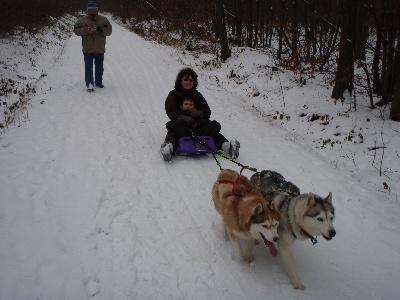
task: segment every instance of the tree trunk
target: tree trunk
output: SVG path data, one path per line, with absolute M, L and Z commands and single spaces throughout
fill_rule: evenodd
M 393 84 L 394 80 L 393 75 L 394 70 L 393 67 L 393 61 L 394 51 L 393 47 L 395 38 L 394 35 L 396 26 L 395 21 L 396 17 L 395 2 L 397 0 L 392 0 L 391 10 L 392 12 L 388 14 L 387 21 L 387 36 L 388 38 L 387 43 L 386 66 L 385 74 L 383 82 L 383 86 L 382 97 L 380 101 L 375 105 L 381 106 L 388 104 L 391 100 L 393 95 Z
M 355 36 L 353 33 L 355 29 L 354 27 L 355 21 L 355 5 L 352 0 L 341 0 L 342 14 L 343 20 L 342 20 L 340 44 L 339 47 L 339 59 L 337 69 L 336 71 L 335 84 L 331 97 L 335 99 L 344 99 L 344 93 L 347 89 L 351 93 L 353 88 L 354 70 L 354 40 L 350 39 Z
M 237 45 L 238 46 L 243 46 L 243 28 L 242 12 L 242 8 L 241 1 L 243 0 L 236 0 L 234 1 L 235 13 L 235 19 L 236 33 L 236 37 L 235 42 Z
M 397 42 L 396 53 L 393 62 L 393 79 L 394 83 L 393 88 L 393 93 L 392 104 L 390 112 L 390 119 L 394 121 L 400 121 L 400 17 L 398 16 L 400 8 L 398 3 L 395 7 L 395 11 L 394 15 L 397 20 L 397 29 L 396 27 L 397 35 Z
M 374 56 L 372 65 L 373 81 L 372 79 L 373 85 L 373 89 L 374 93 L 380 96 L 382 92 L 382 88 L 381 84 L 382 84 L 380 76 L 380 70 L 379 65 L 380 57 L 381 43 L 382 45 L 381 37 L 381 33 L 377 31 L 377 38 L 374 51 Z
M 278 32 L 279 40 L 278 44 L 277 59 L 280 60 L 282 56 L 283 52 L 283 26 L 280 26 L 278 30 L 277 28 Z
M 291 44 L 292 48 L 292 58 L 293 62 L 297 65 L 299 64 L 298 42 L 299 33 L 298 32 L 298 2 L 297 0 L 293 0 L 293 8 L 292 27 L 293 25 L 292 32 Z
M 367 9 L 361 9 L 356 7 L 353 12 L 356 14 L 355 23 L 355 29 L 352 38 L 354 45 L 354 61 L 360 60 L 365 61 L 366 49 L 368 42 L 369 29 L 370 29 L 368 22 L 369 22 L 368 13 Z
M 224 7 L 223 0 L 216 0 L 215 6 L 216 10 L 216 24 L 219 36 L 221 51 L 221 61 L 224 62 L 230 57 L 230 53 L 229 48 L 227 35 L 226 28 L 226 24 L 224 12 Z
M 394 86 L 394 92 L 393 99 L 390 112 L 390 118 L 391 120 L 400 122 L 400 76 L 397 76 L 396 82 Z M 400 68 L 400 59 L 397 59 L 397 67 Z
M 253 24 L 254 31 L 253 38 L 252 47 L 255 48 L 259 45 L 260 41 L 259 38 L 260 20 L 260 11 L 261 13 L 260 6 L 259 8 L 260 3 L 256 1 L 255 4 L 255 12 L 256 12 L 252 22 Z
M 254 24 L 253 23 L 252 4 L 252 0 L 247 0 L 247 4 L 246 11 L 247 12 L 246 19 L 247 35 L 246 46 L 248 47 L 252 47 L 253 45 L 253 35 L 254 37 L 253 28 Z
M 310 59 L 311 55 L 311 47 L 312 43 L 311 38 L 312 38 L 311 33 L 311 29 L 312 23 L 308 17 L 308 7 L 306 4 L 304 14 L 304 28 L 305 34 L 304 32 L 306 44 L 306 58 L 307 60 Z
M 125 1 L 127 0 L 120 0 L 120 12 L 121 20 L 123 24 L 127 24 L 126 19 L 126 8 Z

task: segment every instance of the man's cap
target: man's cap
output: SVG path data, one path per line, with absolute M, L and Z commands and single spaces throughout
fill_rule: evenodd
M 92 1 L 89 1 L 88 5 L 87 6 L 87 11 L 93 10 L 98 11 L 98 7 L 96 2 Z

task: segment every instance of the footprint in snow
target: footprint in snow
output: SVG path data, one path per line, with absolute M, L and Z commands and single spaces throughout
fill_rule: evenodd
M 91 276 L 87 278 L 86 278 L 84 282 L 87 294 L 91 299 L 100 293 L 99 278 L 96 276 Z

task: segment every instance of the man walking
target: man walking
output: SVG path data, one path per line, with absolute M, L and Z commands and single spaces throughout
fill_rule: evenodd
M 78 36 L 82 36 L 82 50 L 84 55 L 85 69 L 85 81 L 88 91 L 94 91 L 94 87 L 103 88 L 103 74 L 104 70 L 103 66 L 106 40 L 106 36 L 110 36 L 112 32 L 112 26 L 107 18 L 98 14 L 98 7 L 95 1 L 90 1 L 87 6 L 87 15 L 80 18 L 74 25 L 74 33 Z M 95 75 L 93 79 L 93 60 L 95 67 Z

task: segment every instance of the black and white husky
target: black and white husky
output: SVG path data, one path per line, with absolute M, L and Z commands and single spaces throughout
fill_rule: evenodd
M 331 240 L 336 234 L 333 224 L 335 212 L 332 202 L 332 192 L 325 198 L 312 193 L 300 194 L 299 190 L 293 183 L 285 181 L 282 175 L 274 171 L 264 170 L 265 171 L 255 173 L 250 180 L 263 194 L 266 199 L 272 200 L 280 213 L 280 221 L 278 229 L 279 241 L 278 240 L 279 251 L 282 261 L 294 288 L 303 290 L 305 287 L 300 281 L 297 276 L 290 252 L 290 247 L 296 240 L 305 240 L 310 239 L 314 245 L 317 240 L 317 236 L 322 236 L 327 240 Z

